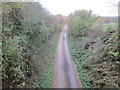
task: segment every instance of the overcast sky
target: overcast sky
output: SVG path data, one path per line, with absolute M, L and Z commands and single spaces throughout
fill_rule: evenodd
M 116 4 L 120 1 L 118 0 L 39 0 L 39 1 L 42 5 L 44 8 L 45 8 L 53 14 L 57 14 L 68 15 L 76 10 L 86 9 L 87 10 L 92 10 L 93 12 L 94 13 L 101 16 L 116 16 L 118 12 L 117 11 L 117 7 L 113 7 L 112 4 Z

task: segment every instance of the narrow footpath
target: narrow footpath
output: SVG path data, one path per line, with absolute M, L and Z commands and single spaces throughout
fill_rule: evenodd
M 75 65 L 70 54 L 69 48 L 67 42 L 66 38 L 67 34 L 67 26 L 65 26 L 60 36 L 60 38 L 58 44 L 57 51 L 55 59 L 55 72 L 53 84 L 53 88 L 82 88 L 82 86 L 80 80 L 79 80 Z

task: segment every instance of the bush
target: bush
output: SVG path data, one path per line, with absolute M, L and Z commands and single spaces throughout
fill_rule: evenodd
M 2 81 L 3 87 L 4 88 L 8 88 L 34 87 L 39 87 L 39 89 L 42 85 L 40 83 L 41 80 L 40 77 L 43 73 L 43 70 L 38 66 L 42 66 L 42 64 L 46 61 L 41 61 L 42 63 L 40 63 L 33 58 L 33 56 L 36 56 L 37 52 L 38 52 L 43 49 L 45 49 L 43 47 L 50 39 L 57 30 L 57 26 L 54 22 L 56 21 L 56 17 L 52 15 L 46 10 L 38 3 L 34 3 L 30 2 L 26 3 L 14 2 L 7 2 L 2 4 L 3 11 L 2 14 L 3 18 L 2 19 L 2 34 L 3 38 L 2 47 L 2 59 L 3 57 L 2 64 L 2 77 L 3 83 Z M 43 53 L 42 51 L 42 54 L 40 53 L 38 54 L 42 56 L 38 59 L 41 59 L 45 57 L 41 55 L 44 54 Z M 34 78 L 38 78 L 36 79 L 34 81 Z M 59 24 L 59 22 L 56 23 Z M 45 66 L 47 65 L 45 64 L 44 64 Z

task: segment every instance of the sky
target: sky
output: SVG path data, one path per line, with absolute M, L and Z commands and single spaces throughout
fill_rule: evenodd
M 118 14 L 118 9 L 117 11 L 118 7 L 116 5 L 116 7 L 112 4 L 118 4 L 119 0 L 36 0 L 39 1 L 42 5 L 42 6 L 52 13 L 52 14 L 56 15 L 57 14 L 61 14 L 66 16 L 70 14 L 71 13 L 72 13 L 77 10 L 81 10 L 83 9 L 88 10 L 92 10 L 94 14 L 102 16 L 117 16 Z

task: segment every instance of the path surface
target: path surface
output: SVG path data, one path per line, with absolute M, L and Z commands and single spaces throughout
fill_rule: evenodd
M 67 26 L 65 26 L 63 31 L 60 36 L 60 38 L 58 43 L 57 52 L 55 59 L 55 76 L 53 84 L 53 88 L 80 88 L 82 87 L 78 78 L 77 72 L 75 66 L 75 65 L 70 54 L 70 53 L 67 42 L 66 38 Z

